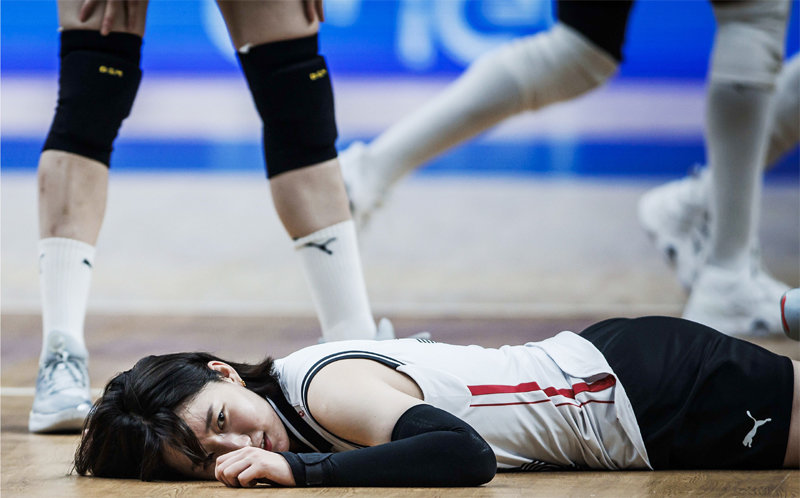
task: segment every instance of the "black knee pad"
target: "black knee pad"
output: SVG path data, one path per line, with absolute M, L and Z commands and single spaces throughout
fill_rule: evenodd
M 332 88 L 325 59 L 318 54 L 317 35 L 307 37 L 258 45 L 238 54 L 241 65 L 258 111 L 263 121 L 264 153 L 269 178 L 291 170 L 319 163 L 336 157 L 335 141 L 337 137 Z
M 54 149 L 73 153 L 96 160 L 108 166 L 113 144 L 122 122 L 129 114 L 135 98 L 141 78 L 141 71 L 139 67 L 142 40 L 140 36 L 124 33 L 112 33 L 103 37 L 97 31 L 69 30 L 61 33 L 61 58 L 58 101 L 55 115 L 43 150 Z
M 558 0 L 557 13 L 559 21 L 570 26 L 596 45 L 605 51 L 620 63 L 623 59 L 622 52 L 628 19 L 633 0 Z

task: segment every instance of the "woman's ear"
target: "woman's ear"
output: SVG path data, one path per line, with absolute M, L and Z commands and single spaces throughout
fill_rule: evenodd
M 236 370 L 232 367 L 226 363 L 221 361 L 213 360 L 208 362 L 207 366 L 212 370 L 218 372 L 221 376 L 225 380 L 239 384 L 243 384 L 241 378 Z

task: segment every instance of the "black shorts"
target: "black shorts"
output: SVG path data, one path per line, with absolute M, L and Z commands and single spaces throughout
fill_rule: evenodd
M 621 62 L 623 58 L 622 53 L 628 20 L 633 0 L 612 0 L 608 1 L 588 0 L 583 1 L 573 0 L 559 0 L 557 6 L 557 14 L 559 21 L 571 27 L 613 57 L 616 61 Z
M 724 335 L 708 327 L 682 319 L 663 317 L 646 317 L 634 319 L 610 319 L 591 326 L 580 334 L 601 351 L 618 377 L 630 399 L 653 469 L 720 468 L 782 468 L 788 441 L 794 385 L 793 365 L 790 359 L 773 353 L 751 343 Z

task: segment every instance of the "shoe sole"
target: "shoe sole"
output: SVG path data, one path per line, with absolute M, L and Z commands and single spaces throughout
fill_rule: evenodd
M 638 219 L 641 226 L 657 248 L 666 258 L 671 265 L 675 265 L 677 258 L 677 248 L 674 242 L 674 237 L 668 236 L 664 236 L 663 232 L 660 228 L 663 223 L 657 216 L 651 214 L 659 209 L 650 206 L 655 203 L 651 197 L 645 194 L 638 203 L 637 209 Z
M 30 432 L 37 433 L 62 432 L 80 432 L 83 427 L 84 421 L 90 410 L 89 406 L 84 408 L 77 407 L 50 414 L 44 414 L 31 411 L 29 417 L 28 428 Z
M 681 263 L 681 257 L 687 257 L 685 253 L 689 251 L 685 239 L 663 229 L 664 222 L 652 213 L 659 210 L 649 207 L 654 201 L 644 196 L 637 206 L 639 223 L 651 242 L 662 255 L 671 269 L 676 272 L 677 280 L 686 291 L 690 291 L 696 275 L 685 275 L 683 269 L 687 266 Z

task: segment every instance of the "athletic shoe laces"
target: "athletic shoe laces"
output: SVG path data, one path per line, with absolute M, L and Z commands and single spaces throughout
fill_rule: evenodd
M 80 388 L 85 388 L 86 379 L 83 373 L 82 363 L 82 359 L 70 355 L 68 351 L 64 350 L 59 350 L 51 353 L 47 358 L 40 374 L 41 383 L 41 387 L 49 394 L 69 389 Z

